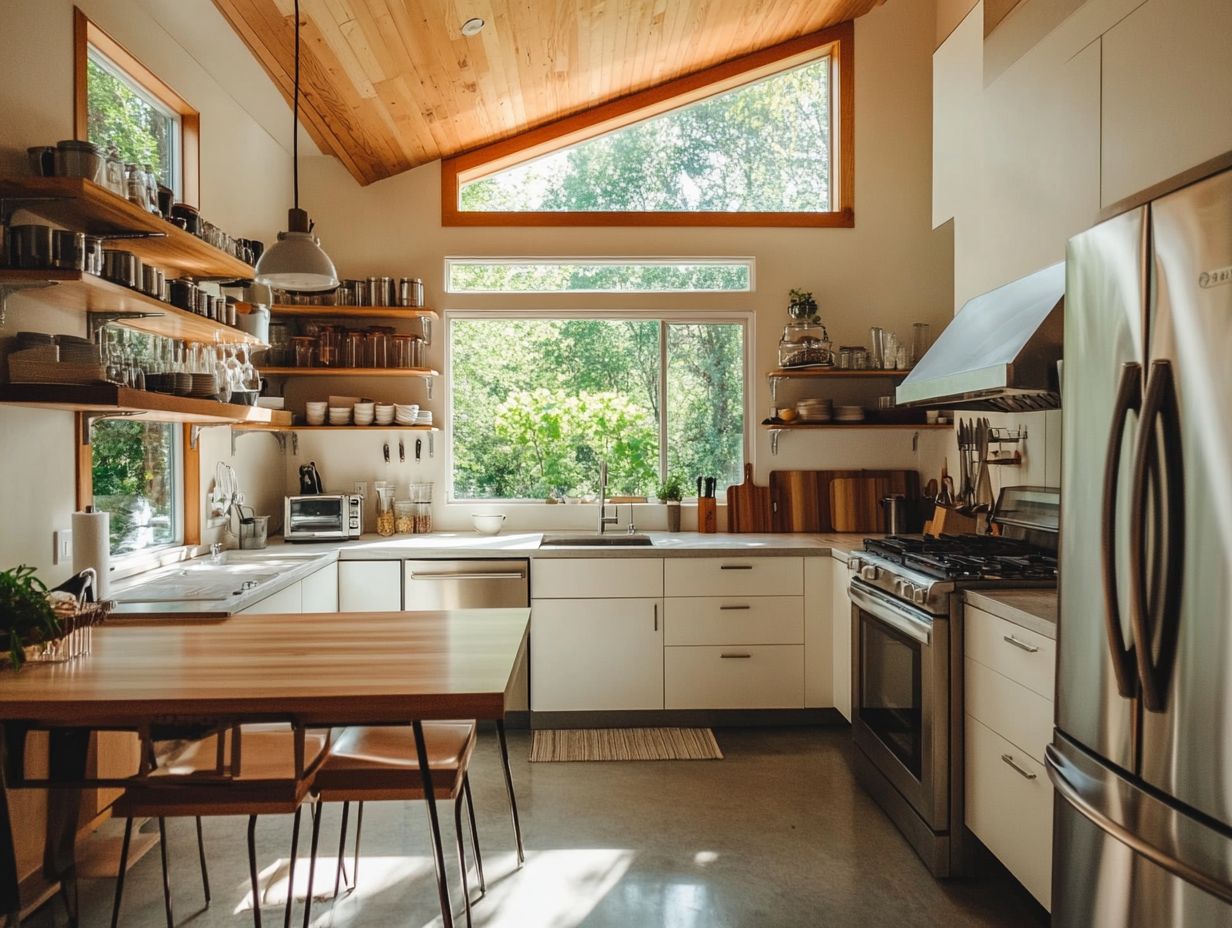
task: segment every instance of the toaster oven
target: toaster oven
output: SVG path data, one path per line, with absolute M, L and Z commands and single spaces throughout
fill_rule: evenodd
M 362 533 L 362 509 L 363 497 L 359 495 L 322 495 L 302 495 L 286 497 L 284 513 L 284 539 L 289 542 L 306 542 L 357 539 Z

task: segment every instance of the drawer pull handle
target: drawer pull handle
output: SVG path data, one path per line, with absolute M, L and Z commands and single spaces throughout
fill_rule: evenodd
M 720 566 L 720 570 L 752 570 L 754 565 L 742 564 L 729 565 L 725 564 Z
M 1003 640 L 1024 651 L 1030 653 L 1035 653 L 1039 651 L 1038 647 L 1023 641 L 1012 635 L 1003 635 Z
M 1028 780 L 1035 780 L 1038 775 L 1025 769 L 1016 763 L 1012 755 L 1006 754 L 1001 754 L 1002 761 L 1008 765 L 1016 772 Z
M 753 656 L 749 653 L 724 653 L 720 655 L 722 659 L 749 659 Z
M 654 631 L 657 632 L 659 627 L 658 616 L 658 604 L 654 602 L 653 606 L 654 622 Z
M 751 606 L 747 604 L 738 604 L 730 605 L 724 604 L 719 607 L 721 611 L 746 611 L 751 609 Z

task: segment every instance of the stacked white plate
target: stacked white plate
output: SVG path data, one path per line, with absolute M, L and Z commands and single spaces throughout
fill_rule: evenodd
M 337 407 L 330 406 L 328 410 L 329 420 L 329 425 L 340 426 L 350 424 L 352 410 L 349 406 Z
M 408 426 L 417 424 L 417 419 L 419 412 L 419 406 L 414 404 L 395 404 L 395 424 Z
M 833 413 L 833 401 L 829 399 L 806 399 L 797 403 L 796 408 L 799 421 L 805 423 L 825 423 L 831 421 Z
M 835 408 L 834 420 L 838 422 L 861 422 L 865 420 L 865 412 L 862 406 L 854 406 L 840 405 Z
M 327 410 L 327 403 L 323 401 L 308 401 L 306 404 L 306 414 L 307 424 L 311 426 L 319 426 L 324 424 Z
M 431 411 L 425 410 L 420 410 L 417 415 L 415 424 L 421 426 L 431 426 L 433 423 L 433 415 Z
M 376 425 L 381 426 L 387 426 L 393 424 L 395 413 L 395 406 L 392 404 L 376 404 L 374 410 L 374 420 Z

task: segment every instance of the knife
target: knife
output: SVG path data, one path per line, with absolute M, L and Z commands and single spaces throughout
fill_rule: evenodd
M 406 459 L 405 448 L 404 442 L 402 438 L 399 438 L 398 446 L 399 456 L 400 463 L 405 463 Z
M 703 477 L 699 475 L 696 479 L 697 489 L 697 496 L 699 499 L 703 497 Z
M 422 438 L 416 438 L 415 445 L 415 460 L 417 464 L 421 461 L 422 445 Z
M 706 489 L 705 496 L 708 498 L 714 498 L 717 479 L 716 477 L 706 477 L 705 488 Z
M 383 450 L 384 460 L 386 464 L 390 464 L 390 449 L 388 441 L 386 441 L 383 446 Z

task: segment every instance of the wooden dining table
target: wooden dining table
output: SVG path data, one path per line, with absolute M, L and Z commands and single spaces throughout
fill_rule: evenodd
M 0 912 L 6 926 L 18 924 L 21 908 L 14 839 L 7 811 L 7 783 L 21 784 L 25 737 L 32 730 L 51 731 L 51 779 L 68 787 L 87 787 L 86 754 L 90 732 L 97 730 L 147 730 L 149 726 L 286 721 L 301 727 L 360 725 L 407 725 L 412 729 L 423 775 L 443 921 L 450 928 L 452 919 L 436 803 L 421 724 L 425 720 L 468 719 L 496 721 L 511 801 L 512 793 L 503 722 L 517 664 L 528 639 L 529 609 L 504 609 L 290 615 L 241 615 L 222 620 L 194 620 L 172 624 L 126 625 L 118 622 L 95 629 L 92 654 L 62 664 L 28 664 L 20 670 L 0 669 L 0 790 Z M 68 808 L 72 789 L 57 790 L 57 834 L 50 834 L 44 870 L 49 879 L 58 880 L 72 920 L 76 918 L 74 839 L 77 807 Z M 514 825 L 521 840 L 514 804 Z

